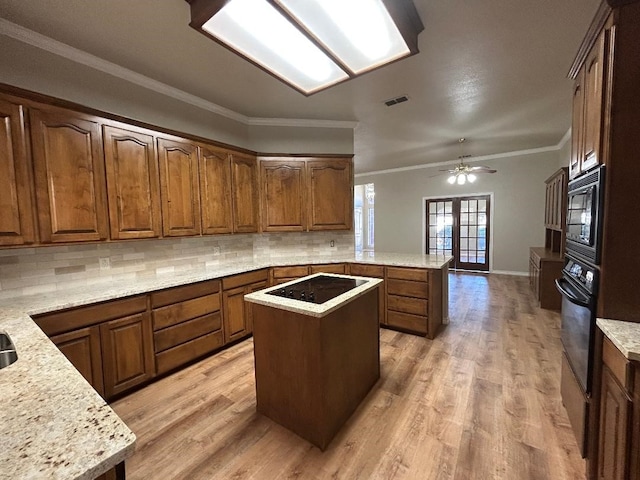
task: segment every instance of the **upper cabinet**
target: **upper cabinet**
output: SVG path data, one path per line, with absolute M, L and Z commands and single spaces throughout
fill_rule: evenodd
M 234 233 L 248 233 L 257 232 L 259 224 L 258 195 L 258 171 L 257 158 L 252 155 L 236 152 L 231 152 L 232 183 L 233 229 Z
M 186 140 L 179 141 L 159 138 L 158 143 L 163 229 L 164 236 L 182 236 L 199 235 L 201 231 L 201 222 L 198 167 L 199 163 L 199 150 L 197 145 Z
M 353 204 L 353 179 L 351 158 L 303 158 L 261 157 L 260 162 L 261 184 L 262 231 L 269 231 L 351 230 L 352 226 Z
M 304 160 L 287 159 L 279 160 L 261 160 L 260 165 L 261 192 L 262 231 L 305 231 L 307 227 L 306 188 L 306 165 Z
M 201 146 L 200 159 L 200 186 L 202 221 L 202 234 L 224 234 L 233 232 L 233 217 L 231 195 L 231 155 L 228 150 L 211 146 Z
M 604 108 L 606 86 L 607 58 L 609 31 L 604 29 L 598 37 L 577 75 L 574 86 L 573 110 L 572 119 L 572 148 L 569 172 L 571 178 L 602 163 L 603 148 Z
M 29 244 L 35 241 L 34 218 L 32 199 L 31 163 L 26 154 L 26 147 L 24 123 L 24 111 L 21 105 L 0 99 L 0 118 L 2 125 L 0 132 L 0 193 L 0 246 Z
M 111 239 L 118 239 L 159 237 L 161 233 L 160 196 L 158 165 L 153 136 L 125 129 L 104 125 L 104 146 Z
M 309 197 L 308 202 L 309 230 L 348 230 L 352 229 L 353 213 L 353 183 L 352 162 L 351 158 L 328 158 L 326 159 L 311 160 L 307 162 L 308 190 Z
M 101 129 L 95 118 L 74 112 L 55 108 L 44 110 L 30 110 L 31 133 L 40 239 L 43 243 L 100 240 L 106 239 L 108 233 L 104 165 Z

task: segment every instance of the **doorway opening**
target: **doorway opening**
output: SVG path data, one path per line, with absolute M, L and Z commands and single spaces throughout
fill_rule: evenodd
M 425 210 L 426 214 L 425 223 L 425 253 L 430 254 L 453 256 L 453 260 L 449 267 L 455 269 L 488 272 L 490 268 L 490 236 L 491 214 L 491 195 L 486 193 L 481 195 L 425 199 Z
M 375 246 L 374 202 L 375 196 L 374 183 L 359 185 L 354 186 L 354 217 L 355 251 L 373 251 Z

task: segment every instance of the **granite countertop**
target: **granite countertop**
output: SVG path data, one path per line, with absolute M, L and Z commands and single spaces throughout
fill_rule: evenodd
M 620 350 L 627 359 L 632 360 L 640 361 L 640 323 L 597 318 L 597 325 L 603 332 L 608 339 Z
M 245 295 L 244 299 L 249 302 L 280 309 L 318 318 L 322 318 L 346 304 L 368 292 L 384 281 L 375 278 L 323 273 L 318 273 L 303 278 L 294 280 L 259 291 Z M 341 278 L 354 278 L 368 281 L 367 282 L 321 304 L 314 303 L 267 294 L 273 290 L 284 288 L 288 285 L 299 282 L 304 279 L 309 279 L 320 275 Z
M 14 297 L 0 301 L 0 330 L 5 330 L 11 337 L 18 353 L 18 361 L 0 371 L 0 390 L 2 394 L 2 406 L 0 410 L 0 437 L 2 441 L 0 452 L 0 477 L 27 479 L 92 479 L 107 471 L 133 453 L 135 436 L 33 321 L 30 316 L 124 297 L 206 280 L 214 279 L 274 266 L 337 263 L 361 263 L 434 269 L 443 269 L 452 257 L 375 252 L 325 256 L 293 255 L 261 258 L 251 261 L 227 261 L 213 267 L 200 267 L 183 273 L 124 280 L 118 279 L 80 288 L 59 290 L 51 293 Z
M 0 370 L 0 386 L 2 406 L 0 410 L 0 437 L 2 441 L 0 452 L 0 477 L 10 479 L 92 479 L 111 469 L 134 452 L 135 436 L 117 415 L 28 316 L 21 312 L 2 309 L 0 313 L 0 328 L 10 335 L 18 355 L 18 361 Z

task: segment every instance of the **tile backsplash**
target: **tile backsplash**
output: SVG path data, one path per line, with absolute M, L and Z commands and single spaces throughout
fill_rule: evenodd
M 238 260 L 238 262 L 289 257 L 294 253 L 298 256 L 311 258 L 319 253 L 327 255 L 342 255 L 354 252 L 354 232 L 302 232 L 292 233 L 226 235 L 173 239 L 156 239 L 77 245 L 11 249 L 0 249 L 0 299 L 17 296 L 49 292 L 112 280 L 141 278 L 174 273 L 200 267 L 213 267 L 222 261 Z M 108 259 L 111 268 L 100 269 L 101 259 Z M 335 246 L 329 247 L 333 239 Z

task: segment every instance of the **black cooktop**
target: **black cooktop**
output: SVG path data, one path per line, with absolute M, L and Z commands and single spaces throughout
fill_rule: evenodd
M 319 304 L 321 304 L 338 296 L 354 288 L 367 283 L 367 280 L 320 275 L 315 277 L 267 292 L 267 294 Z

